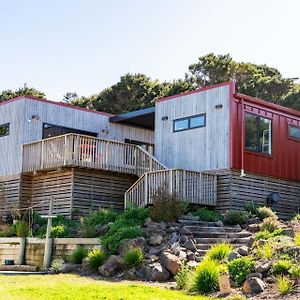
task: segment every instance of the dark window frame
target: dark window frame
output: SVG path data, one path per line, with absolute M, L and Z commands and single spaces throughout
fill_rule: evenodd
M 288 138 L 296 141 L 300 142 L 300 138 L 298 137 L 292 136 L 290 133 L 290 127 L 292 127 L 296 128 L 300 130 L 300 126 L 294 124 L 288 123 Z
M 77 134 L 85 135 L 93 137 L 97 137 L 99 135 L 95 132 L 91 132 L 83 130 L 72 128 L 67 127 L 53 124 L 47 123 L 43 123 L 43 126 L 42 139 L 46 139 L 49 138 L 63 135 L 72 133 Z M 58 135 L 56 135 L 49 137 L 45 136 L 45 131 L 44 131 L 46 127 L 44 126 L 48 125 L 54 127 L 58 129 L 60 128 L 61 129 L 70 130 L 70 132 L 66 133 L 62 133 Z
M 10 123 L 4 123 L 6 124 L 2 124 L 1 123 L 0 128 L 2 127 L 7 129 L 7 131 L 5 134 L 1 134 L 0 132 L 0 137 L 4 137 L 9 135 L 10 131 Z
M 173 120 L 173 132 L 180 132 L 188 130 L 196 129 L 197 128 L 201 128 L 206 126 L 206 113 L 201 113 L 203 114 L 199 114 L 186 117 Z M 204 124 L 202 125 L 191 127 L 191 119 L 196 118 L 198 117 L 204 117 Z M 182 121 L 183 120 L 188 120 L 188 124 L 187 128 L 181 129 L 182 130 L 177 130 L 175 129 L 177 120 L 178 121 Z
M 268 117 L 267 117 L 257 114 L 251 112 L 245 111 L 244 122 L 245 143 L 244 148 L 247 151 L 257 154 L 265 156 L 272 157 L 273 155 L 273 119 Z M 260 124 L 260 119 L 265 119 L 270 121 L 271 123 L 271 149 L 270 153 L 263 152 L 260 148 L 260 137 L 259 132 L 261 131 Z M 256 137 L 256 150 L 250 149 L 246 147 L 246 116 L 247 114 L 250 115 L 254 116 L 256 119 L 256 132 L 258 133 Z

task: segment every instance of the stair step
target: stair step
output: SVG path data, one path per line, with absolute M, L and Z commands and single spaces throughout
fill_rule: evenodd
M 192 232 L 196 231 L 197 232 L 233 232 L 241 232 L 241 229 L 236 227 L 222 226 L 224 227 L 208 226 L 203 226 L 189 225 L 184 227 L 187 228 L 191 230 Z
M 197 251 L 201 250 L 205 250 L 206 251 L 210 249 L 214 244 L 204 244 L 200 243 L 202 244 L 197 244 L 196 243 Z M 231 244 L 235 247 L 233 248 L 237 248 L 243 246 L 244 246 L 244 244 Z
M 252 234 L 247 232 L 235 232 L 233 233 L 229 232 L 193 232 L 193 236 L 196 238 L 233 238 L 231 239 L 238 238 L 244 238 L 252 236 Z
M 196 244 L 214 244 L 218 243 L 227 242 L 233 244 L 238 244 L 236 243 L 242 244 L 246 244 L 249 240 L 249 238 L 247 237 L 245 238 L 195 238 Z
M 198 219 L 190 220 L 186 219 L 186 220 L 181 219 L 180 218 L 179 223 L 185 226 L 193 225 L 206 226 L 216 226 L 216 227 L 218 226 L 216 222 L 212 222 L 200 221 Z

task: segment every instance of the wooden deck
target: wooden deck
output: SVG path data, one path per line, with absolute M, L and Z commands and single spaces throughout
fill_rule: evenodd
M 167 168 L 146 151 L 139 146 L 110 140 L 106 140 L 77 134 L 69 134 L 42 140 L 23 145 L 23 173 L 26 173 L 43 170 L 49 170 L 61 167 L 69 166 L 111 171 L 133 174 L 140 176 L 146 172 L 165 169 Z
M 125 193 L 125 208 L 132 205 L 141 206 L 145 206 L 153 203 L 153 197 L 157 190 L 162 187 L 166 188 L 169 193 L 171 194 L 175 192 L 180 198 L 190 203 L 204 205 L 215 206 L 217 203 L 217 174 L 198 172 L 176 169 L 169 169 L 167 170 L 163 170 L 148 172 L 142 175 Z

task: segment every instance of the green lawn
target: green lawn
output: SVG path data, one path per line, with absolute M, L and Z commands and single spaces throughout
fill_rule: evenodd
M 132 300 L 136 299 L 140 300 L 169 299 L 176 300 L 174 299 L 183 300 L 187 299 L 196 300 L 208 300 L 208 298 L 199 296 L 189 296 L 183 292 L 165 289 L 158 287 L 151 286 L 143 284 L 126 282 L 127 283 L 114 283 L 95 280 L 90 278 L 82 277 L 75 275 L 51 275 L 15 276 L 8 276 L 0 275 L 0 299 L 11 300 L 9 299 L 28 300 L 41 300 L 46 299 L 65 300 L 69 299 L 76 300 L 104 299 L 113 300 Z

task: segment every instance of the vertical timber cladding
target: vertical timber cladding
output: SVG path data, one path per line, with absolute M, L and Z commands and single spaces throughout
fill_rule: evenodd
M 73 209 L 80 209 L 83 213 L 88 213 L 91 209 L 108 208 L 112 207 L 116 208 L 123 209 L 124 205 L 124 194 L 129 187 L 137 180 L 137 176 L 133 175 L 111 172 L 104 172 L 80 169 L 74 169 L 73 194 Z
M 49 201 L 53 196 L 54 202 L 54 214 L 70 215 L 71 211 L 72 187 L 72 169 L 63 169 L 61 170 L 45 172 L 38 173 L 32 176 L 32 182 L 30 190 L 28 183 L 29 183 L 28 177 L 25 187 L 23 184 L 22 193 L 23 197 L 27 195 L 27 197 L 23 198 L 22 203 L 25 203 L 26 198 L 28 202 L 28 192 L 31 193 L 31 203 L 34 207 L 34 210 L 41 214 L 48 213 L 49 205 Z
M 270 206 L 276 211 L 281 218 L 289 218 L 300 210 L 300 183 L 281 179 L 248 173 L 243 177 L 241 177 L 239 172 L 235 171 L 225 171 L 218 175 L 218 200 L 217 207 L 222 213 L 230 209 L 239 210 L 243 209 L 245 204 L 253 202 L 259 204 L 266 205 L 266 201 L 269 194 L 273 192 L 278 192 L 280 196 L 280 200 L 276 203 Z

